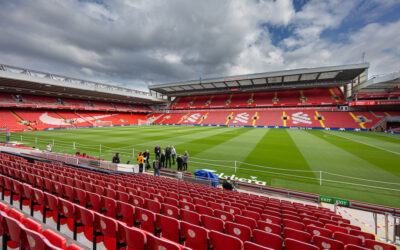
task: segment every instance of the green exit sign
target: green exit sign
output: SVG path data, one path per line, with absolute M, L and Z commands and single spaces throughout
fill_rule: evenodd
M 329 197 L 321 196 L 319 198 L 319 202 L 321 202 L 333 204 L 333 198 Z
M 340 199 L 336 199 L 334 200 L 335 204 L 340 205 L 338 206 L 349 207 L 350 205 L 350 204 L 348 200 Z

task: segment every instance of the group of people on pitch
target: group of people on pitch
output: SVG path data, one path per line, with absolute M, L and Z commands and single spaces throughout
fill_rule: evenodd
M 177 171 L 187 171 L 189 155 L 187 151 L 185 151 L 184 155 L 177 155 L 176 151 L 174 147 L 169 145 L 163 150 L 158 144 L 154 150 L 155 158 L 153 162 L 154 176 L 160 176 L 160 168 L 171 168 L 171 165 L 177 164 Z M 144 167 L 147 169 L 151 169 L 149 161 L 150 157 L 150 153 L 148 149 L 144 153 L 140 152 L 137 158 L 137 162 L 139 166 L 139 172 L 144 172 Z

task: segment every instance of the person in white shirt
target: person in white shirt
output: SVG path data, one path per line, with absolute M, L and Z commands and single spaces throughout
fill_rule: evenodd
M 176 151 L 174 147 L 175 146 L 170 147 L 173 148 L 171 150 L 171 154 L 173 162 L 173 165 L 175 165 Z
M 46 146 L 46 150 L 49 152 L 53 151 L 52 150 L 52 145 L 50 143 Z

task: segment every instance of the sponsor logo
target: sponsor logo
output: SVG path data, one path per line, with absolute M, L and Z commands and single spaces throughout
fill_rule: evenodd
M 309 114 L 306 114 L 302 112 L 299 112 L 292 114 L 292 119 L 294 124 L 304 123 L 307 124 L 312 124 L 311 119 L 308 115 Z
M 233 123 L 237 124 L 235 123 L 242 123 L 247 124 L 249 119 L 249 114 L 247 113 L 241 113 L 237 115 L 236 115 L 233 122 Z
M 231 176 L 223 174 L 225 173 L 220 173 L 218 174 L 216 170 L 206 169 L 202 169 L 211 172 L 217 175 L 219 178 L 226 179 L 229 177 L 230 177 L 230 179 L 234 181 L 245 182 L 251 184 L 255 184 L 264 186 L 268 185 L 266 181 L 261 181 L 256 179 L 259 177 L 255 176 L 250 176 L 250 179 L 244 178 L 239 177 L 234 174 L 230 175 Z

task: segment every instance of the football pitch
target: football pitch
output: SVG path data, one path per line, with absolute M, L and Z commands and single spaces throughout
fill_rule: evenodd
M 265 181 L 266 185 L 314 193 L 326 196 L 372 203 L 400 208 L 400 135 L 366 132 L 322 131 L 312 130 L 224 127 L 160 126 L 134 126 L 130 127 L 107 127 L 63 130 L 21 132 L 12 134 L 12 141 L 21 141 L 27 145 L 36 147 L 44 150 L 47 143 L 54 143 L 53 151 L 73 154 L 78 150 L 89 155 L 110 160 L 115 152 L 120 152 L 122 164 L 128 161 L 134 162 L 138 152 L 149 149 L 152 161 L 154 157 L 154 148 L 158 143 L 163 149 L 168 145 L 174 145 L 178 153 L 182 155 L 186 149 L 190 155 L 188 171 L 192 172 L 197 169 L 207 169 L 215 171 L 217 175 L 230 176 L 234 175 L 242 180 L 261 183 Z

